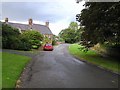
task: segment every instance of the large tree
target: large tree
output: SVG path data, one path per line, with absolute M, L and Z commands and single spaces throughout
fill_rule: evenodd
M 83 28 L 79 28 L 78 30 L 78 24 L 75 22 L 71 22 L 68 27 L 68 28 L 62 30 L 59 34 L 60 37 L 63 38 L 66 43 L 74 43 L 80 41 L 81 37 L 80 38 L 81 33 L 83 30 Z
M 73 30 L 78 30 L 78 26 L 77 22 L 72 22 L 70 23 L 68 28 L 72 29 Z
M 83 41 L 90 42 L 91 42 L 91 44 L 101 43 L 108 42 L 109 44 L 113 44 L 113 43 L 118 45 L 119 43 L 120 45 L 120 2 L 86 2 L 85 5 L 86 8 L 82 10 L 81 14 L 76 15 L 76 20 L 80 22 L 81 26 L 84 26 L 85 28 L 83 34 L 82 32 L 82 37 Z

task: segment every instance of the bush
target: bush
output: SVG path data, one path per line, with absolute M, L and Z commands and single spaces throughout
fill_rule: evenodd
M 36 49 L 40 47 L 41 46 L 41 42 L 43 39 L 42 33 L 41 35 L 40 32 L 36 31 L 32 31 L 28 30 L 26 31 L 22 34 L 20 34 L 18 29 L 14 28 L 12 28 L 12 27 L 8 25 L 3 23 L 2 26 L 2 45 L 3 47 L 1 48 L 10 49 L 25 50 L 31 50 L 31 49 L 36 47 L 33 47 L 34 45 L 38 47 Z
M 33 50 L 34 49 L 38 49 L 39 47 L 35 45 L 32 45 Z
M 6 46 L 9 46 L 10 48 L 11 49 L 18 49 L 19 47 L 19 45 L 20 41 L 18 37 L 14 37 L 13 35 L 13 37 L 11 36 L 7 42 L 8 43 L 10 44 Z
M 56 45 L 56 40 L 52 40 L 52 45 Z
M 18 29 L 14 28 L 13 28 L 10 26 L 6 24 L 2 24 L 2 48 L 11 49 L 17 49 L 19 45 L 19 41 L 18 37 L 20 34 Z
M 43 43 L 44 42 L 43 44 L 45 44 L 45 43 L 50 41 L 48 37 L 46 36 L 45 35 L 44 39 Z
M 26 50 L 26 47 L 28 49 L 32 48 L 30 49 L 34 48 L 32 49 L 37 49 L 41 46 L 41 42 L 43 39 L 43 35 L 39 33 L 41 32 L 35 31 L 31 31 L 29 30 L 25 32 L 20 36 L 23 37 L 24 37 L 24 41 L 22 41 L 27 43 L 25 44 L 29 47 L 28 48 L 24 45 Z M 35 45 L 36 47 L 37 48 L 34 47 Z
M 24 51 L 31 50 L 32 49 L 32 45 L 30 41 L 29 42 L 29 38 L 28 38 L 24 36 L 24 38 L 21 34 L 19 37 L 20 42 L 19 43 L 19 47 L 16 49 L 21 50 L 26 50 Z
M 86 53 L 88 50 L 88 48 L 84 46 L 80 46 L 78 49 L 81 51 Z

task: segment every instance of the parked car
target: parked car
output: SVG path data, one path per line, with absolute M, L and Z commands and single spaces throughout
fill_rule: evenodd
M 48 51 L 52 51 L 53 49 L 53 48 L 52 44 L 46 44 L 43 46 L 43 50 Z

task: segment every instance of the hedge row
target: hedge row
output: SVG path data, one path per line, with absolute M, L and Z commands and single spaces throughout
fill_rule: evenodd
M 8 25 L 3 23 L 2 26 L 2 48 L 9 49 L 25 50 L 31 50 L 32 48 L 36 48 L 36 49 L 40 47 L 41 46 L 41 42 L 43 39 L 42 33 L 41 35 L 39 32 L 38 32 L 34 30 L 34 31 L 27 30 L 23 33 L 21 34 L 18 29 L 12 27 Z

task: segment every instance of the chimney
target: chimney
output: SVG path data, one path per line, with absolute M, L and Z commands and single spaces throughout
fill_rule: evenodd
M 49 22 L 47 22 L 49 21 L 45 22 L 45 24 L 48 28 L 49 26 Z
M 8 18 L 5 18 L 5 23 L 8 23 Z
M 31 17 L 28 21 L 28 23 L 31 27 L 33 25 L 33 21 Z

